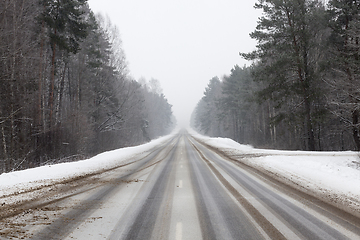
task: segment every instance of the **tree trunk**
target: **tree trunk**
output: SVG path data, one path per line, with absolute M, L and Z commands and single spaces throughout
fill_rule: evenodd
M 3 156 L 3 171 L 6 172 L 8 171 L 9 167 L 8 160 L 9 162 L 8 157 L 7 150 L 6 137 L 3 123 L 1 127 L 2 135 L 3 151 L 4 151 Z
M 310 77 L 308 66 L 308 58 L 307 49 L 308 43 L 306 37 L 307 36 L 303 36 L 304 40 L 304 45 L 302 50 L 303 52 L 304 78 L 302 79 L 303 89 L 305 97 L 305 108 L 307 131 L 308 143 L 308 150 L 313 151 L 315 151 L 315 141 L 314 132 L 311 114 L 311 105 L 309 93 L 310 83 Z M 303 26 L 303 34 L 305 34 L 305 26 Z
M 306 120 L 305 118 L 306 123 L 307 139 L 308 137 L 307 143 L 308 147 L 307 145 L 308 150 L 313 151 L 315 151 L 315 139 L 314 135 L 313 126 L 311 118 L 310 102 L 307 97 L 306 99 L 305 97 L 305 114 Z
M 49 94 L 49 108 L 50 113 L 49 118 L 49 128 L 52 129 L 53 117 L 53 112 L 54 98 L 54 94 L 55 76 L 55 59 L 56 49 L 56 45 L 54 42 L 53 46 L 52 61 L 51 78 L 51 80 Z
M 57 114 L 59 119 L 61 119 L 61 112 L 63 96 L 65 81 L 66 67 L 67 69 L 67 63 L 65 63 L 63 73 L 61 79 L 59 92 L 59 96 L 58 100 L 59 100 L 57 107 Z
M 42 68 L 43 62 L 43 54 L 44 38 L 43 34 L 44 30 L 44 21 L 42 21 L 41 34 L 41 39 L 40 54 L 39 71 L 38 90 L 38 117 L 37 122 L 38 126 L 40 126 L 42 122 L 42 78 L 43 66 Z
M 11 105 L 10 110 L 11 118 L 10 116 L 11 130 L 11 131 L 10 154 L 13 158 L 17 152 L 15 148 L 15 138 L 17 134 L 16 133 L 15 118 L 15 114 L 13 114 L 15 111 L 15 105 L 16 101 L 15 96 L 15 88 L 16 90 L 15 83 L 16 79 L 15 78 L 16 60 L 17 48 L 16 50 L 17 38 L 17 22 L 15 13 L 17 12 L 16 9 L 16 4 L 14 0 L 13 5 L 13 21 L 12 23 L 13 27 L 12 32 L 13 30 L 12 37 L 12 57 L 11 68 L 10 89 L 10 99 Z
M 353 125 L 352 129 L 354 142 L 355 142 L 357 152 L 358 151 L 360 151 L 360 139 L 358 126 L 359 122 L 359 114 L 358 110 L 354 110 L 352 113 L 352 121 Z

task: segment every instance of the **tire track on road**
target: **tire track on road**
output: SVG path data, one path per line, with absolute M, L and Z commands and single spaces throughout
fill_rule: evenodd
M 237 171 L 227 163 L 215 156 L 212 151 L 204 151 L 207 149 L 200 150 L 199 147 L 204 148 L 201 143 L 197 148 L 201 156 L 218 178 L 241 203 L 246 207 L 262 227 L 268 227 L 271 223 L 249 202 L 229 183 L 213 164 L 214 163 L 224 171 L 241 186 L 247 190 L 254 198 L 273 212 L 278 215 L 280 220 L 288 225 L 290 229 L 301 238 L 312 239 L 334 239 L 338 240 L 343 239 L 350 239 L 346 236 L 355 236 L 349 232 L 345 235 L 326 223 L 306 211 L 295 205 L 279 195 L 271 191 L 264 186 L 252 180 L 247 176 Z M 279 236 L 269 236 L 274 239 L 279 239 Z M 269 234 L 268 230 L 271 230 L 271 234 L 275 233 L 270 229 L 264 229 Z M 263 220 L 269 222 L 264 225 Z M 272 229 L 277 229 L 273 225 Z
M 204 164 L 201 159 L 203 155 L 194 144 L 189 143 L 188 152 L 192 167 L 191 174 L 196 196 L 199 216 L 201 223 L 202 231 L 204 239 L 265 239 L 256 228 L 248 217 L 242 211 L 234 201 L 223 188 L 212 173 L 213 168 L 205 162 Z M 270 224 L 270 226 L 267 226 L 269 231 L 273 231 L 272 233 L 273 239 L 282 240 L 287 239 L 266 220 L 262 219 L 262 215 L 258 213 L 258 218 L 262 220 L 261 224 Z M 232 191 L 231 186 L 223 177 L 220 182 L 231 192 L 238 201 L 241 200 L 241 203 L 247 207 L 245 203 L 247 201 L 240 196 L 236 195 L 237 191 Z M 222 177 L 220 173 L 214 173 L 218 177 Z M 191 153 L 190 146 L 196 151 Z M 257 213 L 256 209 L 251 213 Z M 252 207 L 253 206 L 248 206 L 247 210 Z M 207 168 L 208 165 L 210 169 Z
M 96 192 L 89 197 L 78 204 L 72 209 L 69 212 L 62 215 L 53 222 L 53 223 L 46 227 L 41 231 L 35 234 L 32 238 L 41 240 L 44 239 L 61 239 L 69 234 L 80 224 L 91 215 L 94 211 L 100 207 L 105 199 L 110 197 L 114 192 L 119 191 L 124 187 L 126 182 L 132 181 L 132 176 L 137 173 L 160 162 L 166 158 L 171 151 L 171 149 L 168 151 L 165 150 L 167 149 L 169 145 L 167 145 L 157 149 L 145 157 L 135 162 L 137 165 L 135 169 L 110 181 L 100 184 L 101 188 Z M 159 157 L 163 151 L 166 151 L 164 158 L 163 156 L 159 161 Z M 175 140 L 175 138 L 172 138 L 169 144 Z M 112 182 L 117 184 L 108 184 Z
M 173 187 L 169 182 L 170 177 L 174 167 L 175 155 L 180 137 L 178 137 L 175 144 L 171 148 L 161 162 L 162 164 L 155 166 L 160 169 L 154 169 L 149 177 L 151 178 L 151 175 L 156 178 L 152 184 L 152 181 L 147 181 L 144 185 L 142 189 L 140 189 L 135 201 L 128 207 L 123 217 L 119 220 L 108 239 L 112 240 L 121 239 L 150 239 L 155 226 L 157 217 L 159 214 L 160 206 L 165 202 L 172 202 L 172 196 L 169 186 Z M 166 196 L 166 191 L 170 191 L 167 195 Z M 166 216 L 170 219 L 170 215 Z

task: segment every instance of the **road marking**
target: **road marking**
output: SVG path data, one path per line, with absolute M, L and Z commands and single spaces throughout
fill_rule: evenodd
M 176 240 L 182 240 L 182 222 L 177 222 L 176 227 Z
M 179 182 L 179 188 L 182 188 L 183 187 L 183 183 L 181 179 Z

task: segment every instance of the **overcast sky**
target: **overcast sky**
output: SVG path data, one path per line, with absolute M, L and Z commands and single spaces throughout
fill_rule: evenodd
M 262 13 L 253 8 L 256 0 L 114 0 L 88 0 L 90 7 L 96 13 L 107 15 L 120 31 L 123 46 L 129 66 L 130 74 L 137 80 L 142 77 L 146 78 L 148 81 L 152 78 L 159 80 L 165 96 L 173 107 L 173 111 L 179 123 L 184 124 L 189 120 L 191 113 L 203 95 L 203 91 L 212 77 L 217 76 L 221 79 L 223 75 L 228 74 L 235 64 L 242 66 L 248 63 L 239 56 L 239 52 L 248 52 L 255 49 L 256 42 L 248 36 L 255 29 L 258 16 Z

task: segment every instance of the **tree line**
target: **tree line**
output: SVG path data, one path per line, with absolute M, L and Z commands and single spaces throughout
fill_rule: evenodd
M 317 0 L 259 0 L 254 7 L 263 11 L 255 30 L 249 35 L 258 42 L 255 50 L 249 53 L 240 53 L 241 57 L 254 62 L 249 68 L 236 66 L 221 80 L 216 77 L 211 79 L 192 116 L 192 126 L 202 133 L 214 136 L 229 137 L 241 143 L 267 148 L 313 150 L 360 150 L 360 68 L 359 49 L 360 27 L 360 2 L 356 0 L 332 0 L 325 2 Z
M 103 151 L 139 144 L 168 133 L 171 129 L 174 121 L 170 104 L 162 93 L 155 88 L 150 87 L 156 80 L 137 82 L 130 76 L 118 30 L 107 18 L 93 13 L 85 0 L 7 0 L 0 2 L 0 147 L 0 173 L 37 166 L 63 159 L 73 160 L 91 156 Z

